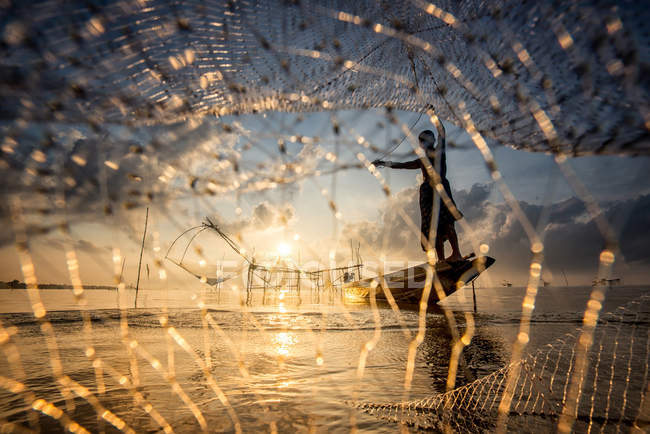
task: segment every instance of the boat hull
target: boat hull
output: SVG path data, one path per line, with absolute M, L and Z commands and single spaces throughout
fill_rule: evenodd
M 436 303 L 470 283 L 495 262 L 494 258 L 483 256 L 471 260 L 467 260 L 456 263 L 452 266 L 444 265 L 438 265 L 434 267 L 429 264 L 425 263 L 373 278 L 369 278 L 345 284 L 343 288 L 345 295 L 354 298 L 369 298 L 371 294 L 373 285 L 377 285 L 375 291 L 375 298 L 381 300 L 387 300 L 391 297 L 398 303 L 408 304 L 419 303 L 427 286 L 427 273 L 431 283 L 428 300 L 429 303 Z

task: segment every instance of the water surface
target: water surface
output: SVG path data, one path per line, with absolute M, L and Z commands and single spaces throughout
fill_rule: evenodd
M 510 362 L 511 348 L 519 327 L 524 288 L 476 289 L 476 314 L 470 288 L 430 308 L 426 316 L 426 333 L 416 355 L 410 392 L 404 391 L 409 345 L 418 330 L 418 307 L 403 307 L 398 314 L 388 305 L 379 304 L 375 311 L 369 303 L 351 302 L 337 293 L 256 293 L 247 298 L 229 290 L 213 291 L 197 288 L 139 292 L 137 309 L 133 308 L 133 291 L 127 291 L 122 298 L 112 290 L 88 290 L 86 310 L 91 318 L 92 332 L 84 331 L 82 314 L 70 290 L 44 290 L 40 292 L 53 330 L 64 374 L 88 388 L 105 408 L 116 414 L 137 432 L 161 429 L 141 406 L 134 404 L 132 392 L 104 369 L 105 392 L 97 388 L 96 371 L 86 353 L 89 336 L 99 358 L 115 372 L 136 383 L 136 389 L 177 432 L 200 431 L 200 418 L 204 418 L 210 431 L 233 431 L 232 418 L 219 398 L 218 389 L 223 392 L 245 431 L 268 431 L 275 427 L 280 431 L 348 431 L 354 427 L 363 431 L 395 432 L 399 425 L 355 408 L 353 402 L 388 403 L 426 398 L 445 392 L 454 330 L 461 336 L 466 330 L 468 317 L 476 323 L 473 339 L 462 354 L 455 386 L 460 386 L 498 370 Z M 0 290 L 3 327 L 14 327 L 12 340 L 19 352 L 26 386 L 38 397 L 52 402 L 89 430 L 110 429 L 106 422 L 98 422 L 96 411 L 84 400 L 76 397 L 74 410 L 68 406 L 54 378 L 50 344 L 32 313 L 25 290 Z M 531 325 L 529 352 L 542 349 L 580 326 L 591 287 L 540 288 Z M 0 419 L 27 424 L 24 400 L 18 395 L 0 389 Z M 621 287 L 610 290 L 602 311 L 611 313 L 650 292 L 649 288 Z M 647 340 L 648 314 L 636 312 L 634 333 L 638 336 L 638 324 L 646 324 L 640 338 Z M 61 430 L 61 425 L 43 414 L 38 421 L 49 430 Z M 0 361 L 0 373 L 17 372 L 4 356 Z M 192 350 L 190 355 L 174 337 L 176 331 Z M 647 351 L 638 367 L 647 366 Z M 151 366 L 152 359 L 160 361 L 159 370 Z M 618 325 L 617 334 L 632 332 Z M 207 317 L 197 308 L 202 301 Z M 197 418 L 188 401 L 201 413 Z M 211 377 L 218 388 L 210 385 L 206 378 Z M 127 344 L 136 340 L 137 349 Z

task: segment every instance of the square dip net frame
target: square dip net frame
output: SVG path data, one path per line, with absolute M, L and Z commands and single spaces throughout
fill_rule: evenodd
M 217 233 L 234 252 L 241 256 L 247 266 L 247 270 L 245 283 L 247 296 L 249 303 L 251 294 L 257 290 L 261 290 L 265 301 L 267 292 L 276 293 L 280 291 L 300 296 L 301 288 L 305 287 L 317 293 L 324 290 L 341 293 L 343 284 L 355 281 L 361 280 L 363 266 L 359 252 L 359 247 L 352 253 L 357 262 L 352 265 L 323 269 L 303 269 L 289 266 L 281 260 L 271 265 L 257 263 L 254 256 L 250 258 L 244 249 L 209 218 L 199 227 L 195 227 L 185 231 L 180 235 L 182 236 L 192 230 L 199 229 L 190 239 L 185 248 L 179 262 L 175 261 L 168 256 L 179 237 L 172 243 L 167 253 L 166 258 L 171 260 L 176 264 L 204 282 L 214 286 L 222 283 L 227 279 L 224 275 L 218 281 L 196 273 L 183 266 L 183 261 L 190 245 L 201 232 L 206 229 L 211 229 Z M 242 272 L 243 267 L 233 273 L 230 278 Z

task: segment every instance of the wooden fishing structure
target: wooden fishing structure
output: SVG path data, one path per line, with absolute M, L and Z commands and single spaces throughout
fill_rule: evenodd
M 318 292 L 327 290 L 340 292 L 345 284 L 362 279 L 363 266 L 359 252 L 359 248 L 352 248 L 353 265 L 322 269 L 309 270 L 281 261 L 271 264 L 257 262 L 254 256 L 249 256 L 243 248 L 210 219 L 206 218 L 205 222 L 198 226 L 186 230 L 176 238 L 168 250 L 165 258 L 196 277 L 205 283 L 217 288 L 224 282 L 240 275 L 246 270 L 246 279 L 245 286 L 248 300 L 253 291 L 261 291 L 265 300 L 268 294 L 275 292 L 294 294 L 300 297 L 301 289 L 306 287 L 311 290 Z M 190 246 L 199 234 L 208 229 L 216 232 L 233 251 L 239 255 L 243 260 L 242 266 L 227 275 L 223 270 L 215 277 L 200 274 L 192 270 L 183 262 Z M 190 231 L 196 231 L 191 237 L 185 248 L 179 262 L 168 256 L 177 241 Z

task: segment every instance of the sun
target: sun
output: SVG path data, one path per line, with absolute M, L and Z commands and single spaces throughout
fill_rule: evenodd
M 280 242 L 277 246 L 277 251 L 280 257 L 286 257 L 290 254 L 292 249 L 290 245 L 288 243 L 284 242 Z

